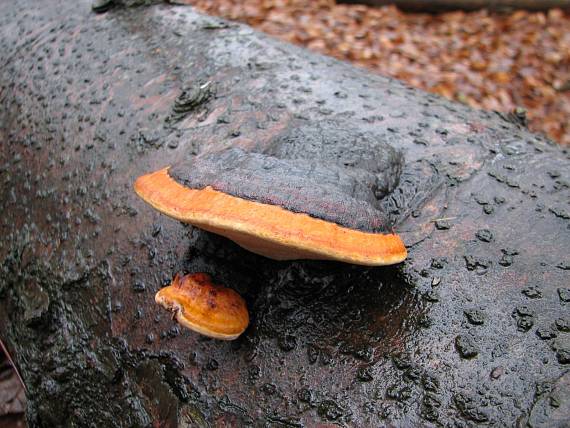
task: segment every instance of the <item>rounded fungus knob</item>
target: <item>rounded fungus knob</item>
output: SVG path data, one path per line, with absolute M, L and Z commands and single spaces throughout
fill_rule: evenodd
M 155 296 L 155 301 L 166 309 L 172 311 L 174 318 L 183 326 L 208 337 L 224 340 L 234 340 L 244 332 L 249 323 L 249 316 L 245 301 L 238 293 L 229 288 L 213 283 L 210 275 L 203 272 L 181 276 L 177 274 L 170 285 L 159 290 Z

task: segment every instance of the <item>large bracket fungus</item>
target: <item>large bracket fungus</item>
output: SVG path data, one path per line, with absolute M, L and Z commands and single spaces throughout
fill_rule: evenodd
M 403 156 L 391 146 L 365 134 L 328 135 L 325 128 L 317 126 L 309 131 L 296 129 L 278 137 L 261 152 L 248 151 L 235 147 L 215 152 L 209 152 L 139 178 L 135 184 L 136 193 L 156 209 L 176 219 L 224 236 L 253 252 L 277 260 L 308 259 L 333 260 L 362 265 L 377 266 L 394 264 L 403 261 L 407 254 L 403 241 L 392 230 L 392 226 L 380 203 L 398 184 L 403 162 Z M 303 139 L 312 132 L 321 138 Z

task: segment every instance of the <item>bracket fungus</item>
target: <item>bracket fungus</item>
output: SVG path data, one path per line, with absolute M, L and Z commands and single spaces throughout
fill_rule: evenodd
M 210 276 L 204 273 L 197 273 L 181 276 L 177 274 L 170 285 L 159 290 L 155 296 L 156 303 L 173 312 L 173 316 L 181 325 L 206 336 L 223 340 L 234 340 L 244 332 L 249 323 L 249 316 L 245 301 L 238 293 L 231 289 L 213 283 Z
M 350 169 L 325 162 L 283 159 L 258 153 L 249 153 L 235 147 L 222 152 L 206 154 L 185 162 L 139 177 L 135 183 L 135 191 L 144 200 L 162 213 L 205 230 L 227 237 L 249 251 L 277 260 L 310 259 L 340 261 L 359 265 L 378 266 L 399 263 L 406 258 L 407 252 L 401 238 L 391 231 L 387 217 L 375 204 L 380 192 L 384 195 L 395 186 L 362 169 Z M 388 176 L 392 176 L 391 171 L 381 171 Z M 399 172 L 397 162 L 394 168 Z

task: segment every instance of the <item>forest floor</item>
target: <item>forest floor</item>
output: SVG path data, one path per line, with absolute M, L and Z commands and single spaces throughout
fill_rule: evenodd
M 25 407 L 25 396 L 23 387 L 2 349 L 0 347 L 0 427 L 5 428 L 21 428 L 25 427 L 25 422 L 23 414 Z
M 403 13 L 393 6 L 377 8 L 358 5 L 338 5 L 332 0 L 244 0 L 237 2 L 230 0 L 182 0 L 201 11 L 228 19 L 243 22 L 279 38 L 340 59 L 347 60 L 381 74 L 401 79 L 411 85 L 478 108 L 508 112 L 520 107 L 526 109 L 530 129 L 543 133 L 561 144 L 570 145 L 570 30 L 570 14 L 555 9 L 544 13 L 517 11 L 507 14 L 491 14 L 487 11 L 446 13 L 437 15 Z

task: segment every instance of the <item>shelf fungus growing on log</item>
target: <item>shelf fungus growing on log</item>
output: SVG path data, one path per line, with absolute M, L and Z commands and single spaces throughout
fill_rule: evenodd
M 362 265 L 377 266 L 394 264 L 403 261 L 408 254 L 400 237 L 392 232 L 387 217 L 376 202 L 396 186 L 401 166 L 400 154 L 390 153 L 381 172 L 384 176 L 366 169 L 329 162 L 325 159 L 311 160 L 299 158 L 281 158 L 267 152 L 263 153 L 246 152 L 239 148 L 232 148 L 214 153 L 209 153 L 141 177 L 136 180 L 135 189 L 138 195 L 162 213 L 205 230 L 227 237 L 249 251 L 277 260 L 310 259 L 333 260 Z
M 223 340 L 234 340 L 244 332 L 249 323 L 249 316 L 245 301 L 238 293 L 231 289 L 213 283 L 210 276 L 204 273 L 196 273 L 182 276 L 176 275 L 171 285 L 165 287 L 158 291 L 155 297 L 156 303 L 173 312 L 173 316 L 181 325 L 206 336 Z

